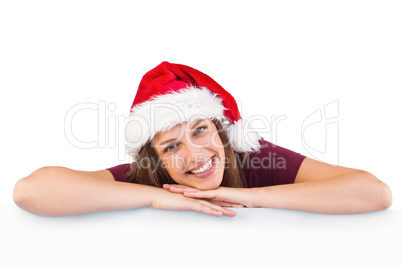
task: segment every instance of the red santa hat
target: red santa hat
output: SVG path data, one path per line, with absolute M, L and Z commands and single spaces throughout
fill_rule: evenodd
M 126 144 L 127 152 L 132 156 L 134 160 L 138 160 L 138 153 L 141 147 L 153 138 L 156 133 L 167 131 L 179 123 L 190 122 L 201 118 L 218 119 L 226 131 L 233 149 L 238 152 L 252 152 L 259 151 L 260 145 L 260 135 L 242 120 L 236 101 L 232 95 L 207 75 L 195 69 L 185 65 L 163 62 L 145 74 L 141 81 L 130 112 L 126 127 Z

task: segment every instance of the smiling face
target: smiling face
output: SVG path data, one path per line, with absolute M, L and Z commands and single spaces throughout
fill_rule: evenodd
M 225 164 L 225 154 L 224 147 L 214 123 L 209 119 L 200 119 L 192 122 L 187 122 L 179 124 L 167 131 L 162 133 L 158 133 L 154 136 L 153 143 L 154 148 L 172 179 L 179 184 L 197 188 L 203 190 L 215 189 L 221 185 L 223 177 Z

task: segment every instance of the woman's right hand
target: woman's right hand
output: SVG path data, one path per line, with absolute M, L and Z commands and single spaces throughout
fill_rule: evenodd
M 158 193 L 153 196 L 149 206 L 150 207 L 157 209 L 176 210 L 195 211 L 207 214 L 218 217 L 223 215 L 233 217 L 236 215 L 236 212 L 217 205 L 205 200 L 195 199 L 183 196 L 182 194 L 174 193 L 171 192 L 167 189 L 159 189 Z

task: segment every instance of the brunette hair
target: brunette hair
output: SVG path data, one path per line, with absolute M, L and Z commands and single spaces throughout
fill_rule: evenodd
M 152 141 L 149 141 L 139 150 L 137 162 L 133 162 L 127 176 L 129 182 L 153 186 L 157 187 L 161 187 L 165 184 L 177 184 L 171 177 L 165 168 L 158 154 L 152 146 Z M 219 136 L 224 147 L 225 157 L 225 164 L 223 178 L 222 182 L 220 186 L 238 188 L 247 187 L 241 167 L 248 155 L 247 153 L 243 153 L 235 152 L 231 146 L 229 139 L 219 120 L 215 119 L 210 119 L 215 125 Z

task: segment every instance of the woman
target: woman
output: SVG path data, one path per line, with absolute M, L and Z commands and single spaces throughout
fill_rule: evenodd
M 133 159 L 133 163 L 93 172 L 78 171 L 60 167 L 44 167 L 17 182 L 14 191 L 14 199 L 17 205 L 26 210 L 39 215 L 56 216 L 145 207 L 175 210 L 192 210 L 216 216 L 235 216 L 236 212 L 226 207 L 251 207 L 282 208 L 329 214 L 343 214 L 362 213 L 387 209 L 392 203 L 391 191 L 388 186 L 366 171 L 338 166 L 334 167 L 272 144 L 262 138 L 242 120 L 235 99 L 209 76 L 188 66 L 164 62 L 145 74 L 139 86 L 126 127 L 126 148 Z

